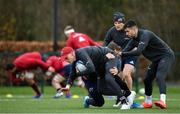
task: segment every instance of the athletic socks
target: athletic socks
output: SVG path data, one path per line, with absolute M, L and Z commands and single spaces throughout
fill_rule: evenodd
M 150 96 L 145 95 L 145 102 L 148 103 L 152 103 L 152 95 Z
M 160 100 L 164 102 L 165 104 L 166 102 L 166 94 L 160 94 Z
M 145 102 L 148 103 L 152 103 L 152 96 L 145 96 Z M 166 102 L 166 94 L 160 94 L 160 100 L 164 102 L 165 104 Z
M 55 91 L 60 92 L 62 92 L 60 90 L 62 89 L 59 88 Z

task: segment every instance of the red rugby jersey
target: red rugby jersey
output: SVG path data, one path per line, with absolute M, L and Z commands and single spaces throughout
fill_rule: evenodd
M 77 49 L 88 46 L 99 46 L 99 44 L 95 42 L 88 36 L 84 34 L 80 33 L 72 32 L 74 33 L 71 33 L 67 41 L 66 46 L 71 47 L 74 49 Z

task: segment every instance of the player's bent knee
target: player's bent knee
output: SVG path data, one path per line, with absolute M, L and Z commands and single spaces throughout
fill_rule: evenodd
M 60 80 L 53 79 L 52 82 L 52 84 L 54 84 L 58 83 L 59 85 L 60 81 Z
M 57 83 L 63 82 L 65 80 L 64 77 L 63 77 L 60 75 L 55 75 L 53 79 L 52 78 L 52 82 Z
M 30 85 L 34 84 L 35 82 L 33 79 L 25 78 L 25 81 Z
M 127 75 L 130 75 L 134 73 L 135 71 L 135 67 L 134 66 L 129 64 L 125 64 L 125 66 L 123 70 L 123 73 Z

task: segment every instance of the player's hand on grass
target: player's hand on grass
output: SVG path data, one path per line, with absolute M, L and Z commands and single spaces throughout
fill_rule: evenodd
M 61 88 L 61 91 L 64 92 L 69 91 L 69 89 L 67 88 Z
M 67 87 L 61 88 L 62 93 L 63 92 L 65 92 L 70 90 L 70 85 L 68 84 L 65 86 Z

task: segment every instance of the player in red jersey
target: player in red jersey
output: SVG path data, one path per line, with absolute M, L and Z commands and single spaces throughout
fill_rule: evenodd
M 33 98 L 39 98 L 41 97 L 41 93 L 39 89 L 38 88 L 37 84 L 34 79 L 34 71 L 36 71 L 36 73 L 40 74 L 40 72 L 48 70 L 49 66 L 43 61 L 42 62 L 42 57 L 40 53 L 38 52 L 30 52 L 23 54 L 16 58 L 13 62 L 14 63 L 7 64 L 6 66 L 6 70 L 13 75 L 21 79 L 22 80 L 24 80 L 32 87 L 36 94 Z
M 62 96 L 63 94 L 63 92 L 61 92 L 61 89 L 63 85 L 63 83 L 68 77 L 70 72 L 71 66 L 71 64 L 70 64 L 66 61 L 65 60 L 60 58 L 61 57 L 54 56 L 52 56 L 48 58 L 46 62 L 50 67 L 51 65 L 50 69 L 51 67 L 51 72 L 49 72 L 49 74 L 46 74 L 50 76 L 50 75 L 53 76 L 52 83 L 53 87 L 56 89 L 56 93 L 54 97 L 54 98 L 58 98 Z M 71 96 L 71 94 L 68 90 L 66 93 L 66 98 L 70 98 Z
M 79 33 L 75 32 L 74 28 L 71 26 L 66 26 L 64 30 L 64 33 L 68 38 L 66 45 L 68 47 L 70 47 L 74 49 L 74 50 L 85 47 L 90 46 L 99 46 L 101 45 L 97 43 L 92 40 L 88 35 L 81 33 Z M 84 83 L 81 78 L 82 77 L 79 77 L 77 78 L 78 82 L 78 86 L 83 86 L 84 84 Z
M 67 26 L 64 30 L 65 35 L 69 38 L 68 39 L 66 45 L 66 46 L 71 47 L 76 50 L 77 49 L 88 46 L 99 46 L 99 44 L 93 41 L 88 35 L 81 33 L 79 33 L 75 32 L 75 31 L 71 26 Z

